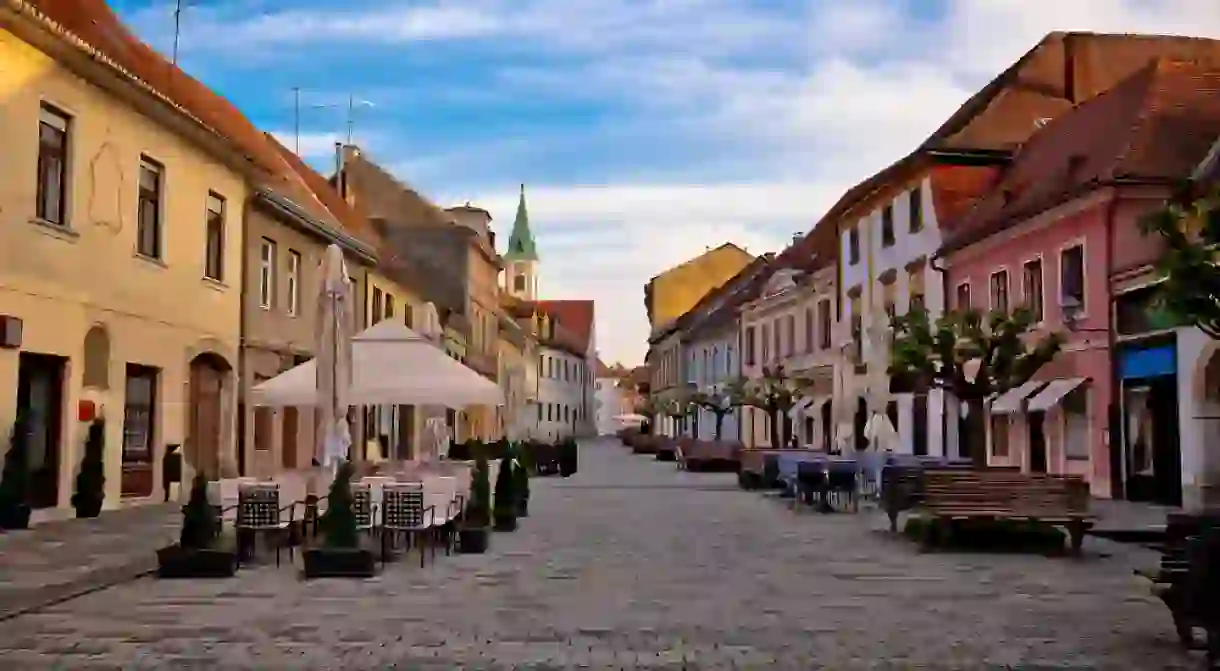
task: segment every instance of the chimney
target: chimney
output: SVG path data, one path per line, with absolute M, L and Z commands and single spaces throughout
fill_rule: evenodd
M 335 149 L 335 155 L 336 187 L 341 197 L 346 198 L 346 181 L 344 173 L 344 154 L 342 142 L 335 141 L 334 145 Z

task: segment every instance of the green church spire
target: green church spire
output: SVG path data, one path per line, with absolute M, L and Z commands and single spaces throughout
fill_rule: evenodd
M 525 197 L 525 185 L 522 183 L 519 203 L 509 241 L 507 252 L 503 257 L 508 261 L 537 261 L 538 257 L 534 238 L 529 227 L 529 221 Z

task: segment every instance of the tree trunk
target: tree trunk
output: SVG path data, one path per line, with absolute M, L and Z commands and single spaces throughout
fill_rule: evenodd
M 725 413 L 715 412 L 715 418 L 714 433 L 716 442 L 719 442 L 722 437 L 722 429 Z
M 965 427 L 964 435 L 960 436 L 962 456 L 970 458 L 976 467 L 983 467 L 987 466 L 986 443 L 986 432 L 984 399 L 969 399 L 965 402 L 968 407 L 968 414 L 964 423 Z
M 780 423 L 778 419 L 776 406 L 770 405 L 767 410 L 769 418 L 771 448 L 775 449 L 783 447 L 780 434 Z

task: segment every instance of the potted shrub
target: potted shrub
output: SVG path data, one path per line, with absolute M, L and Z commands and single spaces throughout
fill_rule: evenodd
M 528 508 L 529 500 L 530 460 L 527 454 L 518 452 L 518 457 L 514 462 L 513 474 L 514 478 L 514 489 L 516 497 L 516 518 L 524 518 L 529 516 Z
M 207 499 L 208 478 L 203 474 L 198 472 L 193 479 L 188 503 L 182 507 L 183 521 L 179 542 L 157 551 L 159 577 L 167 578 L 214 577 L 232 577 L 236 571 L 238 563 L 236 553 L 233 549 L 215 547 L 220 534 L 221 524 L 217 510 Z
M 370 549 L 360 547 L 351 484 L 355 468 L 349 460 L 340 465 L 327 497 L 327 509 L 318 523 L 324 539 L 322 546 L 308 549 L 304 552 L 304 569 L 306 578 L 329 577 L 372 577 L 376 571 L 375 554 Z
M 103 506 L 105 493 L 104 456 L 105 428 L 104 419 L 95 419 L 89 427 L 79 472 L 76 478 L 76 489 L 71 501 L 78 518 L 93 518 L 99 515 Z
M 494 530 L 499 531 L 514 531 L 517 527 L 517 502 L 516 498 L 512 459 L 506 455 L 500 462 L 495 488 L 493 515 L 494 519 Z
M 480 457 L 476 461 L 471 478 L 471 490 L 458 531 L 459 541 L 459 552 L 466 554 L 480 554 L 487 551 L 491 513 L 490 506 L 490 488 L 488 462 L 486 458 Z
M 569 437 L 560 443 L 558 451 L 559 470 L 562 477 L 569 477 L 577 472 L 577 442 L 575 438 Z
M 30 480 L 28 461 L 28 452 L 29 430 L 28 419 L 23 415 L 19 415 L 13 426 L 9 448 L 5 456 L 3 470 L 0 474 L 0 529 L 26 529 L 29 525 L 31 509 L 28 503 Z

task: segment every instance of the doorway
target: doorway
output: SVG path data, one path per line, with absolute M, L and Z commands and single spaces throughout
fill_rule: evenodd
M 1045 429 L 1045 411 L 1033 411 L 1027 413 L 1027 423 L 1029 442 L 1029 471 L 1035 473 L 1047 473 L 1047 451 Z
M 63 401 L 63 386 L 66 358 L 58 356 L 23 352 L 19 356 L 17 403 L 17 414 L 28 419 L 29 441 L 27 446 L 28 466 L 31 477 L 30 505 L 34 508 L 51 508 L 57 506 L 59 469 L 62 449 Z
M 223 396 L 226 378 L 230 369 L 226 361 L 214 354 L 206 353 L 195 358 L 190 365 L 188 420 L 189 432 L 186 453 L 188 463 L 211 479 L 221 478 L 220 473 L 223 425 Z
M 832 412 L 832 400 L 827 400 L 822 405 L 820 411 L 820 418 L 822 429 L 822 435 L 823 449 L 828 453 L 834 451 L 834 438 L 833 433 L 835 429 L 833 425 Z
M 853 429 L 855 450 L 859 452 L 865 451 L 868 447 L 869 442 L 865 435 L 865 429 L 867 425 L 868 413 L 868 408 L 867 401 L 862 397 L 857 400 L 857 406 L 854 418 L 854 425 Z
M 1138 380 L 1124 380 L 1123 394 L 1124 436 L 1124 471 L 1126 475 L 1126 493 L 1129 500 L 1176 506 L 1181 505 L 1181 454 L 1178 431 L 1178 415 L 1176 377 L 1163 376 Z

